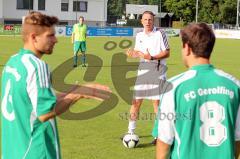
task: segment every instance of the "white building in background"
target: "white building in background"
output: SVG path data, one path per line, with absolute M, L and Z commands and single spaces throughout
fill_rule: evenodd
M 3 19 L 3 5 L 2 0 L 0 0 L 0 25 L 2 23 Z
M 30 10 L 39 11 L 45 14 L 57 16 L 60 20 L 60 24 L 66 25 L 66 24 L 70 25 L 74 24 L 78 20 L 79 16 L 84 16 L 85 20 L 88 25 L 97 26 L 105 26 L 107 19 L 107 4 L 108 0 L 0 0 L 0 23 L 10 24 L 14 24 L 21 23 L 22 17 L 26 15 Z
M 158 12 L 158 6 L 156 5 L 140 5 L 130 4 L 126 4 L 126 14 L 136 14 L 140 15 L 141 14 L 145 11 L 151 11 L 155 14 L 159 13 Z

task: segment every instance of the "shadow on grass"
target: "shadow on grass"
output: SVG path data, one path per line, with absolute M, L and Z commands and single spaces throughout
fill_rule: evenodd
M 139 138 L 149 138 L 153 136 L 151 135 L 143 135 L 139 136 Z
M 155 146 L 156 145 L 154 145 L 151 143 L 140 143 L 142 144 L 138 144 L 136 148 L 143 148 Z
M 150 142 L 142 143 L 140 142 L 137 146 L 136 148 L 144 148 L 154 146 L 151 142 L 153 141 L 148 141 Z M 141 139 L 146 138 L 151 138 L 152 140 L 152 135 L 142 135 L 138 137 Z

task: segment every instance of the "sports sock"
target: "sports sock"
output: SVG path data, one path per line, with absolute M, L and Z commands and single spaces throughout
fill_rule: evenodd
M 81 60 L 83 65 L 87 64 L 86 63 L 86 56 L 85 52 L 82 52 L 82 55 Z
M 73 59 L 74 61 L 74 65 L 77 65 L 78 58 L 77 54 L 73 56 L 75 57 Z
M 133 135 L 135 128 L 136 130 L 136 121 L 134 120 L 129 120 L 128 131 L 128 133 L 132 133 Z

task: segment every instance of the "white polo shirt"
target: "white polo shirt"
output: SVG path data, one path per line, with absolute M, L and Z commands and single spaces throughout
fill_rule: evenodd
M 154 56 L 158 54 L 162 51 L 169 49 L 169 46 L 167 37 L 164 30 L 160 29 L 158 29 L 154 27 L 152 32 L 148 34 L 146 34 L 144 30 L 141 32 L 137 33 L 135 42 L 135 46 L 134 50 L 136 50 L 140 51 L 144 53 L 147 53 L 147 48 L 151 56 Z M 166 59 L 161 59 L 160 64 L 166 65 Z M 148 62 L 149 60 L 144 59 L 140 59 L 141 62 Z M 157 62 L 159 61 L 157 60 L 152 60 Z

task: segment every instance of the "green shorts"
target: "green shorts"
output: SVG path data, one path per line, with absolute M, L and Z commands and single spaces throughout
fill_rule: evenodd
M 74 54 L 80 51 L 81 52 L 85 52 L 86 50 L 86 41 L 75 41 L 74 44 Z

